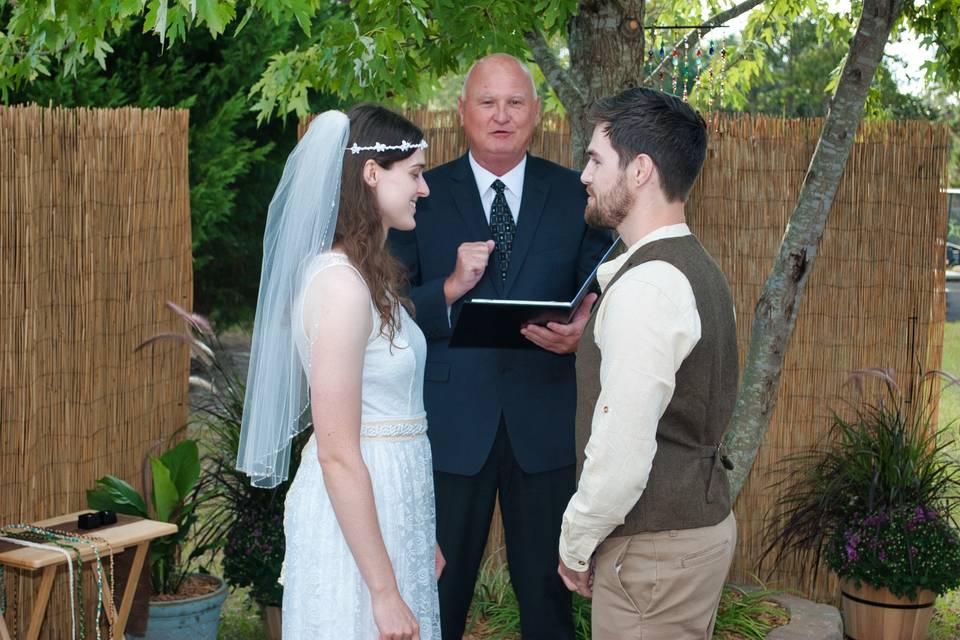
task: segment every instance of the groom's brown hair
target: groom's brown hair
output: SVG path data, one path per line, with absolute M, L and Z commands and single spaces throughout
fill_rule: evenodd
M 611 144 L 619 155 L 621 169 L 626 167 L 637 155 L 644 154 L 651 158 L 659 173 L 661 188 L 668 201 L 685 201 L 704 163 L 708 135 L 705 121 L 699 113 L 677 96 L 649 88 L 634 88 L 597 101 L 589 112 L 590 122 L 601 125 Z

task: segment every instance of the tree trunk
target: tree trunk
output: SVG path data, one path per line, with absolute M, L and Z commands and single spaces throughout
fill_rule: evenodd
M 581 88 L 584 101 L 575 114 L 570 112 L 571 143 L 574 165 L 583 159 L 593 129 L 586 119 L 588 106 L 598 99 L 641 84 L 644 65 L 644 0 L 593 0 L 580 3 L 579 10 L 568 22 L 568 38 L 572 76 Z
M 593 130 L 586 117 L 589 106 L 598 99 L 652 81 L 656 71 L 644 79 L 645 35 L 645 0 L 581 0 L 577 12 L 567 23 L 570 68 L 562 66 L 540 32 L 526 33 L 526 39 L 535 60 L 566 110 L 571 129 L 572 164 L 577 167 L 582 161 Z M 745 13 L 764 0 L 742 0 L 738 4 L 709 18 L 704 25 L 718 25 Z M 713 26 L 705 26 L 681 36 L 674 45 L 681 50 L 685 42 L 691 44 L 711 30 Z
M 785 233 L 777 261 L 767 279 L 755 310 L 749 347 L 738 397 L 726 443 L 729 456 L 736 466 L 730 475 L 732 494 L 736 497 L 744 485 L 769 424 L 777 398 L 785 352 L 794 328 L 801 299 L 818 251 L 834 198 L 860 122 L 866 98 L 892 27 L 902 8 L 902 0 L 865 0 L 861 17 L 815 151 L 802 185 L 799 197 Z

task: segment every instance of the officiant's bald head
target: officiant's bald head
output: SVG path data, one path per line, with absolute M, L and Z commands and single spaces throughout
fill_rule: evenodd
M 524 63 L 507 54 L 495 53 L 476 61 L 468 71 L 458 103 L 458 112 L 474 159 L 482 166 L 500 177 L 518 164 L 526 152 L 540 115 L 540 102 L 530 70 Z
M 479 67 L 490 64 L 509 67 L 515 65 L 525 76 L 529 82 L 532 94 L 536 99 L 537 95 L 536 85 L 533 79 L 532 73 L 527 65 L 515 57 L 505 53 L 495 53 L 486 56 L 475 61 L 465 75 L 463 84 L 461 90 L 460 98 L 463 99 L 466 97 L 468 85 L 475 71 Z

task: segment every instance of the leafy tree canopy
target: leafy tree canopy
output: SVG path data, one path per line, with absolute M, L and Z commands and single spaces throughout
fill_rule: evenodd
M 240 35 L 254 16 L 281 29 L 295 22 L 304 36 L 273 54 L 253 85 L 253 106 L 262 122 L 274 114 L 305 113 L 311 110 L 310 97 L 332 95 L 344 100 L 423 101 L 436 80 L 490 51 L 508 51 L 537 61 L 556 90 L 556 76 L 548 73 L 554 64 L 562 70 L 570 59 L 569 27 L 572 18 L 585 9 L 577 0 L 499 0 L 465 5 L 457 0 L 118 0 L 111 2 L 88 2 L 79 0 L 0 0 L 0 95 L 52 73 L 76 74 L 89 58 L 104 68 L 115 63 L 115 38 L 134 28 L 153 35 L 160 48 L 178 48 L 196 38 L 198 26 L 214 37 Z M 818 43 L 846 43 L 860 2 L 854 2 L 851 12 L 837 11 L 825 0 L 746 0 L 732 7 L 717 0 L 652 0 L 634 3 L 645 25 L 699 24 L 721 15 L 726 20 L 752 9 L 742 39 L 730 56 L 723 99 L 727 108 L 744 109 L 752 83 L 762 80 L 797 24 L 811 25 L 803 36 Z M 960 86 L 960 0 L 918 0 L 908 4 L 897 28 L 914 30 L 937 55 L 926 67 L 927 78 L 947 86 Z M 647 31 L 648 41 L 657 42 L 687 35 L 682 31 Z M 571 99 L 560 92 L 560 102 L 569 108 Z M 648 74 L 645 84 L 655 83 L 655 77 Z

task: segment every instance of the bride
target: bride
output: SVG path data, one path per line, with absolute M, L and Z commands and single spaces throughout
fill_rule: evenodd
M 308 395 L 314 430 L 286 499 L 284 521 L 286 548 L 283 573 L 283 636 L 286 640 L 313 639 L 440 640 L 436 581 L 445 561 L 436 545 L 431 459 L 422 394 L 426 340 L 406 310 L 409 304 L 400 293 L 400 269 L 384 245 L 388 229 L 413 229 L 416 200 L 430 193 L 423 177 L 425 143 L 422 132 L 405 118 L 376 105 L 357 105 L 346 115 L 332 110 L 317 117 L 290 156 L 268 212 L 261 279 L 244 408 L 238 464 L 255 486 L 272 487 L 287 478 L 291 438 L 302 429 Z

